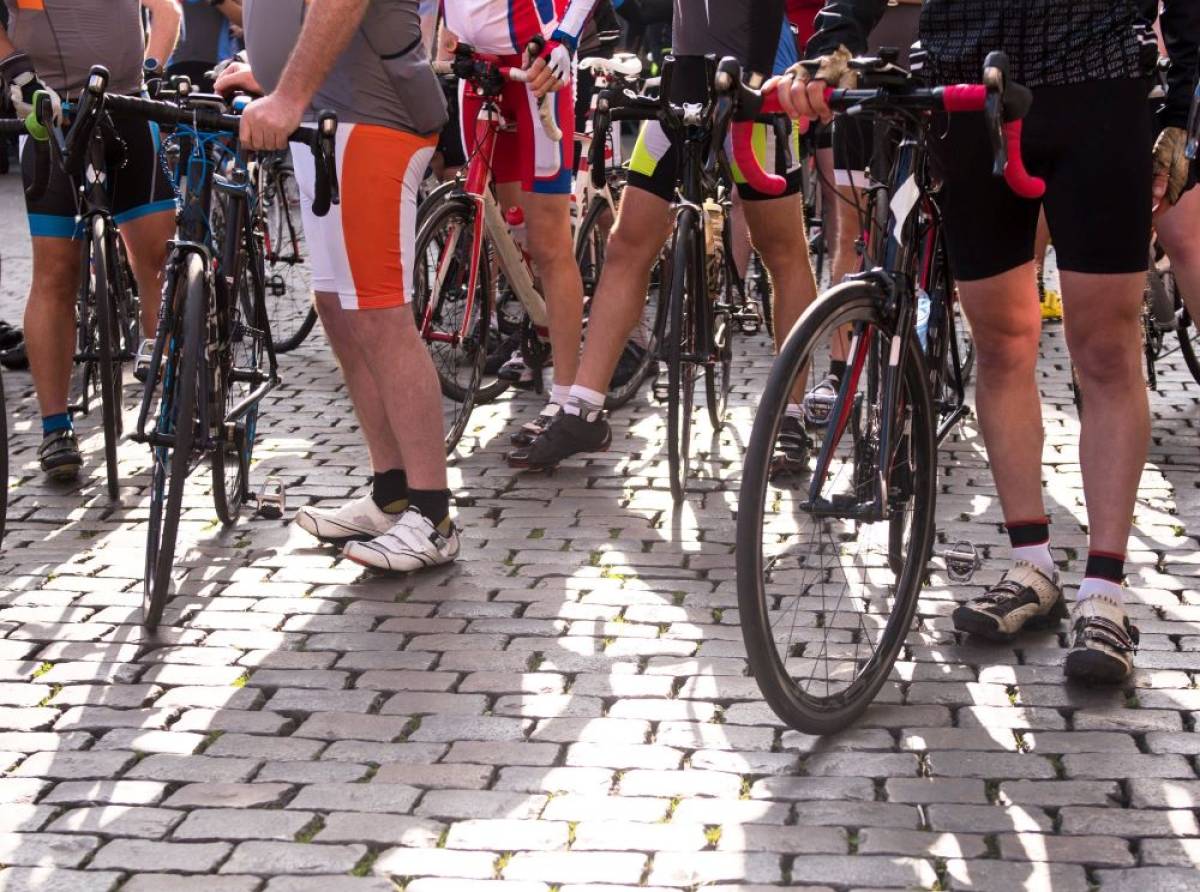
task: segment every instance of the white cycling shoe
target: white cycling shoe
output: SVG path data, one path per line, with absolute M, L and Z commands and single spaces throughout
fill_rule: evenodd
M 294 521 L 299 527 L 323 542 L 340 545 L 352 540 L 369 540 L 381 535 L 389 530 L 399 515 L 389 514 L 378 508 L 370 494 L 350 502 L 335 510 L 322 509 L 309 506 L 302 507 L 295 514 Z
M 346 558 L 364 566 L 391 572 L 407 572 L 450 563 L 457 557 L 460 549 L 460 538 L 458 528 L 452 526 L 448 535 L 443 535 L 427 517 L 414 507 L 409 507 L 386 532 L 369 541 L 353 541 L 346 544 L 342 552 Z

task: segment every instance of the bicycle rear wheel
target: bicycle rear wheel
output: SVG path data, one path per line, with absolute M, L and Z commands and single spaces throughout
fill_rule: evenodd
M 274 349 L 276 353 L 288 352 L 297 348 L 309 336 L 318 318 L 312 302 L 310 277 L 306 262 L 307 248 L 300 210 L 300 193 L 290 160 L 286 157 L 271 164 L 265 176 L 263 195 L 265 210 L 264 258 L 266 266 L 265 289 Z
M 473 264 L 473 240 L 476 207 L 466 200 L 448 199 L 439 207 L 431 211 L 416 240 L 412 305 L 418 330 L 426 344 L 436 369 L 441 387 L 446 450 L 453 453 L 465 431 L 475 404 L 495 397 L 507 384 L 499 380 L 494 392 L 482 389 L 484 368 L 487 357 L 490 316 L 490 267 L 488 245 L 481 246 L 475 271 L 474 294 L 470 295 Z
M 667 340 L 668 386 L 668 456 L 670 487 L 673 500 L 678 504 L 685 497 L 690 466 L 691 435 L 697 367 L 694 360 L 697 352 L 694 306 L 708 297 L 702 291 L 705 285 L 702 264 L 702 245 L 699 219 L 694 209 L 684 208 L 677 217 L 671 266 L 672 280 L 670 295 L 670 329 Z
M 1192 318 L 1184 302 L 1172 273 L 1170 278 L 1172 297 L 1175 308 L 1175 313 L 1178 323 L 1176 331 L 1182 356 L 1188 369 L 1196 381 L 1200 384 L 1200 329 Z
M 249 236 L 242 256 L 245 264 L 236 294 L 230 296 L 228 350 L 220 359 L 213 395 L 212 423 L 218 432 L 217 441 L 211 455 L 214 505 L 222 524 L 234 524 L 249 493 L 249 469 L 256 438 L 259 404 L 257 400 L 251 403 L 239 417 L 226 425 L 225 419 L 269 379 L 265 320 L 259 317 L 258 308 L 262 307 L 262 258 L 254 246 L 253 236 Z
M 122 428 L 122 414 L 123 367 L 120 355 L 122 337 L 114 306 L 118 299 L 114 293 L 120 282 L 119 275 L 114 275 L 114 265 L 117 258 L 114 243 L 116 235 L 104 217 L 98 215 L 93 218 L 90 247 L 91 253 L 90 261 L 92 300 L 95 314 L 95 343 L 96 361 L 100 387 L 107 489 L 110 500 L 119 499 L 120 481 L 118 463 L 118 449 Z
M 172 445 L 153 445 L 152 450 L 153 464 L 143 597 L 143 626 L 152 630 L 158 627 L 169 593 L 184 490 L 192 462 L 197 424 L 197 402 L 206 333 L 207 290 L 202 262 L 198 254 L 190 254 L 169 298 L 178 316 L 164 348 L 161 398 L 155 432 L 174 439 Z
M 901 435 L 891 476 L 886 511 L 874 516 L 862 509 L 878 492 L 884 389 L 892 329 L 880 312 L 884 296 L 874 285 L 850 282 L 833 289 L 809 309 L 783 345 L 770 373 L 749 440 L 739 501 L 737 533 L 737 585 L 744 641 L 753 673 L 768 704 L 784 722 L 806 733 L 827 734 L 844 728 L 863 712 L 886 682 L 912 623 L 933 537 L 936 478 L 933 413 L 922 356 L 914 334 L 909 333 L 901 375 L 899 418 L 891 429 Z M 830 424 L 815 432 L 814 456 L 828 455 L 827 471 L 814 480 L 815 469 L 771 479 L 771 459 L 791 394 L 808 367 L 826 355 L 831 338 L 843 326 L 852 326 L 851 361 Z M 906 534 L 898 570 L 889 563 L 894 514 L 900 514 Z
M 707 410 L 714 433 L 720 432 L 726 422 L 728 401 L 732 385 L 732 367 L 734 326 L 731 311 L 714 312 L 710 311 L 710 322 L 713 333 L 712 341 L 713 355 L 705 364 L 704 372 Z M 727 301 L 733 296 L 727 293 L 724 297 Z

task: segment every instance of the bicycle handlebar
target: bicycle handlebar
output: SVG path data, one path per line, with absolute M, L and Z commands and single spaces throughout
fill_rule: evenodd
M 187 126 L 211 132 L 227 132 L 236 137 L 240 129 L 240 115 L 223 113 L 211 108 L 181 106 L 167 102 L 106 92 L 109 72 L 101 66 L 94 66 L 82 94 L 67 136 L 63 162 L 70 163 L 85 146 L 96 116 L 102 109 L 138 116 L 166 127 Z M 331 205 L 340 203 L 335 161 L 336 114 L 322 110 L 314 126 L 302 126 L 289 136 L 289 142 L 308 145 L 313 154 L 316 170 L 313 207 L 314 216 L 325 216 Z
M 994 158 L 993 175 L 1003 176 L 1014 193 L 1028 199 L 1040 199 L 1045 191 L 1045 181 L 1028 173 L 1021 154 L 1022 121 L 1032 102 L 1032 94 L 1024 87 L 1008 80 L 1008 59 L 1001 53 L 990 53 L 985 63 L 983 83 L 954 85 L 930 88 L 825 89 L 824 97 L 831 110 L 851 113 L 872 106 L 883 109 L 919 111 L 984 112 L 993 145 Z M 753 150 L 752 137 L 754 119 L 761 114 L 783 114 L 778 94 L 755 91 L 741 83 L 741 69 L 735 59 L 727 58 L 720 63 L 717 78 L 717 92 L 733 97 L 733 153 L 738 166 L 751 188 L 769 195 L 781 195 L 786 188 L 786 180 L 780 176 L 766 173 Z
M 455 49 L 455 58 L 451 61 L 436 61 L 431 64 L 435 74 L 452 76 L 486 88 L 491 80 L 497 77 L 503 80 L 528 84 L 531 75 L 527 69 L 499 64 L 499 57 L 478 52 L 470 45 L 460 42 Z M 563 136 L 554 115 L 553 94 L 548 93 L 538 99 L 539 118 L 546 136 L 553 142 L 562 142 Z M 545 40 L 538 35 L 526 45 L 526 55 L 530 60 L 539 57 L 545 46 Z

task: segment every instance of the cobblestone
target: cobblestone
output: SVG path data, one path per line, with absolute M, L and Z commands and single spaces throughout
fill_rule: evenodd
M 543 476 L 513 473 L 501 461 L 508 434 L 537 404 L 516 392 L 476 409 L 465 447 L 449 467 L 465 549 L 457 567 L 407 579 L 367 575 L 286 525 L 245 515 L 228 530 L 214 524 L 206 470 L 188 482 L 169 625 L 150 637 L 138 628 L 148 480 L 145 448 L 121 443 L 122 504 L 110 504 L 103 490 L 97 415 L 76 419 L 89 463 L 79 486 L 49 486 L 36 469 L 37 411 L 27 373 L 4 374 L 10 426 L 10 509 L 0 579 L 0 888 L 46 892 L 386 892 L 403 878 L 408 892 L 669 892 L 712 887 L 733 892 L 875 892 L 913 888 L 1012 892 L 1192 892 L 1199 888 L 1200 559 L 1196 387 L 1175 353 L 1161 361 L 1151 454 L 1134 520 L 1127 602 L 1143 633 L 1136 677 L 1118 690 L 1078 689 L 1062 683 L 1063 633 L 1039 633 L 1008 647 L 959 639 L 948 621 L 955 602 L 998 577 L 1007 548 L 977 424 L 967 419 L 940 447 L 939 539 L 975 541 L 986 561 L 970 585 L 950 586 L 936 554 L 911 635 L 879 700 L 853 729 L 822 739 L 784 727 L 762 700 L 744 655 L 734 568 L 740 464 L 769 357 L 765 336 L 738 338 L 729 428 L 712 440 L 701 417 L 697 485 L 678 511 L 667 493 L 662 408 L 647 394 L 613 417 L 614 447 Z M 263 403 L 253 485 L 274 474 L 287 483 L 289 505 L 332 504 L 364 493 L 366 460 L 339 376 L 319 330 L 281 363 L 283 382 Z M 1047 326 L 1040 370 L 1054 552 L 1072 596 L 1085 547 L 1075 411 L 1071 406 L 1061 325 Z M 30 272 L 18 183 L 0 175 L 0 317 L 17 320 Z M 135 386 L 128 387 L 126 425 L 132 424 Z

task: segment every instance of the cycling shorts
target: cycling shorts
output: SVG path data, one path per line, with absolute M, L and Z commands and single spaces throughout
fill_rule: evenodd
M 499 134 L 491 164 L 494 181 L 498 183 L 520 182 L 524 191 L 541 194 L 569 195 L 573 190 L 574 135 L 575 129 L 573 84 L 553 94 L 551 105 L 555 121 L 564 138 L 556 143 L 547 135 L 539 115 L 538 100 L 525 83 L 508 81 L 496 101 L 505 121 L 515 125 L 515 129 L 507 129 Z M 468 159 L 476 149 L 480 127 L 479 114 L 484 102 L 467 82 L 460 81 L 459 100 L 463 145 Z M 522 56 L 502 56 L 499 65 L 521 67 Z
M 116 114 L 111 116 L 112 130 L 106 134 L 107 176 L 107 192 L 110 210 L 117 225 L 154 213 L 176 211 L 176 193 L 169 176 L 159 157 L 157 130 L 143 119 Z M 78 199 L 74 182 L 50 159 L 48 144 L 22 136 L 20 154 L 23 179 L 27 188 L 34 180 L 36 167 L 39 163 L 48 165 L 49 175 L 45 192 L 35 201 L 26 200 L 30 232 L 33 237 L 83 239 L 82 222 L 77 219 Z
M 1044 208 L 1060 270 L 1098 274 L 1132 273 L 1145 271 L 1151 228 L 1151 165 L 1152 125 L 1146 79 L 1120 79 L 1034 89 L 1034 105 L 1024 123 L 1022 154 L 1030 173 L 1045 178 L 1047 189 L 1042 202 L 1017 197 L 1001 178 L 992 177 L 993 151 L 981 113 L 950 114 L 948 124 L 937 123 L 928 143 L 944 181 L 942 208 L 951 266 L 958 280 L 969 281 L 995 276 L 1033 260 L 1039 209 Z
M 732 158 L 731 146 L 726 146 L 738 192 L 743 200 L 758 201 L 795 195 L 802 191 L 803 176 L 797 132 L 788 121 L 784 128 L 782 139 L 773 124 L 755 123 L 752 142 L 757 159 L 766 173 L 782 175 L 788 183 L 782 195 L 771 195 L 757 191 L 748 184 Z M 680 151 L 658 121 L 650 121 L 643 124 L 629 162 L 628 183 L 670 202 L 675 199 L 680 171 Z
M 314 292 L 336 293 L 344 310 L 390 309 L 404 305 L 410 297 L 417 211 L 417 192 L 436 146 L 436 135 L 421 136 L 378 125 L 339 123 L 335 142 L 340 199 L 323 218 L 312 215 L 315 186 L 315 162 L 308 147 L 293 146 L 292 159 L 301 199 L 301 210 Z

